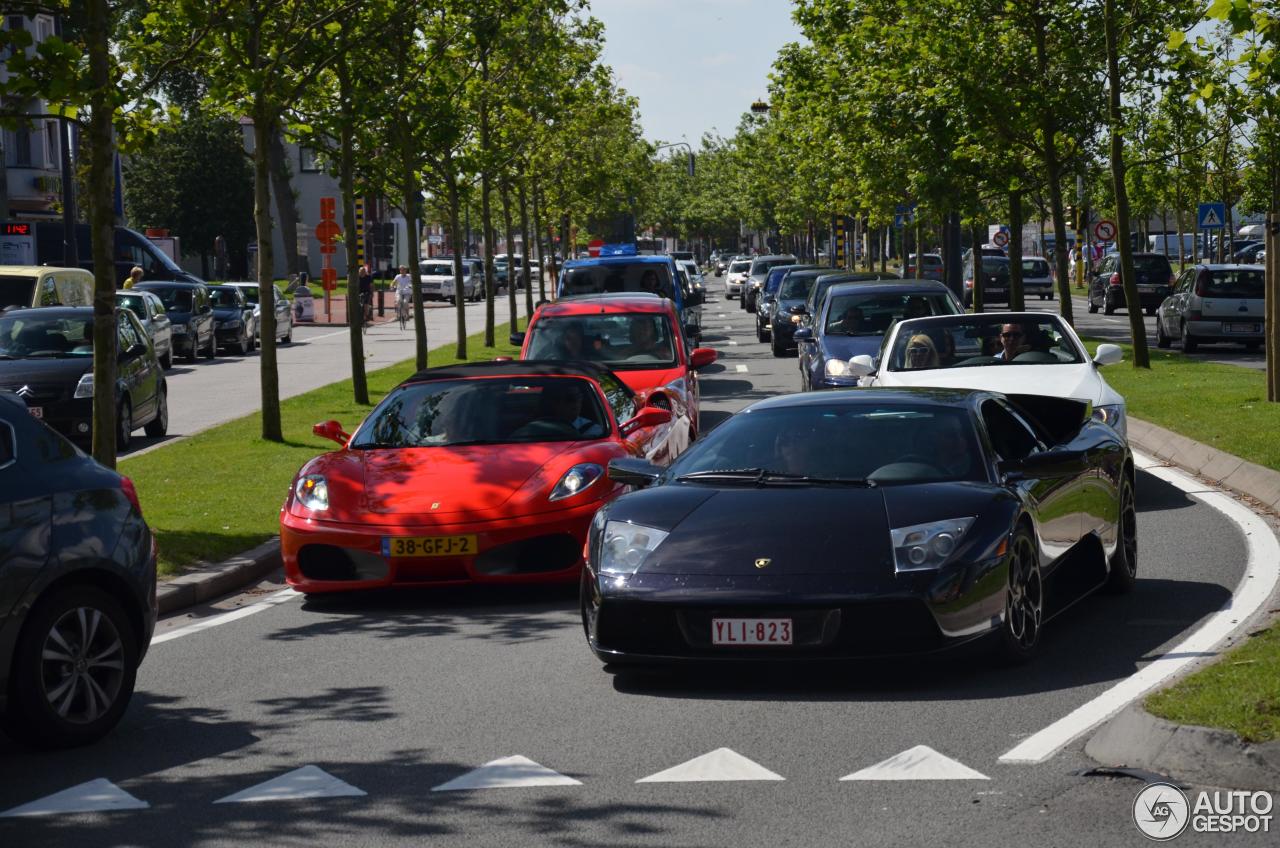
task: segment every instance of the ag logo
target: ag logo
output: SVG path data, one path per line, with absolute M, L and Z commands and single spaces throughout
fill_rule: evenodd
M 1154 783 L 1146 786 L 1135 798 L 1133 808 L 1134 821 L 1143 834 L 1152 840 L 1165 841 L 1175 838 L 1185 830 L 1189 822 L 1190 805 L 1185 794 L 1175 786 L 1165 783 Z

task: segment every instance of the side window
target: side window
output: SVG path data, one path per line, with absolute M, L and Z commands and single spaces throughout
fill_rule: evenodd
M 598 381 L 619 425 L 632 418 L 636 413 L 635 403 L 631 393 L 624 384 L 611 374 L 602 374 Z
M 157 319 L 164 316 L 166 313 L 163 305 L 157 297 L 150 295 L 144 297 L 149 309 L 150 313 L 153 319 Z
M 15 435 L 12 426 L 6 421 L 0 421 L 0 469 L 3 469 L 16 459 L 16 444 Z
M 982 405 L 982 418 L 993 447 L 1000 458 L 1006 460 L 1020 460 L 1037 451 L 1040 446 L 1037 438 L 1027 425 L 997 401 L 989 400 Z
M 137 331 L 130 316 L 125 310 L 118 314 L 119 327 L 118 352 L 127 351 L 135 345 L 144 344 L 143 339 Z

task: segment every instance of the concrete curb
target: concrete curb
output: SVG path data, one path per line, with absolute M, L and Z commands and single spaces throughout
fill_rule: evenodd
M 279 539 L 273 538 L 249 551 L 217 564 L 211 565 L 157 585 L 157 598 L 160 614 L 167 614 L 217 597 L 260 579 L 281 566 Z
M 1242 742 L 1236 734 L 1218 729 L 1176 724 L 1151 715 L 1137 703 L 1129 706 L 1095 733 L 1084 746 L 1086 755 L 1106 765 L 1144 768 L 1195 784 L 1237 789 L 1280 791 L 1280 741 L 1254 745 Z
M 1226 730 L 1178 724 L 1150 715 L 1139 702 L 1130 705 L 1095 732 L 1085 744 L 1084 753 L 1104 765 L 1139 767 L 1198 784 L 1237 789 L 1263 789 L 1280 792 L 1280 741 L 1253 745 L 1242 741 L 1236 734 Z M 1265 468 L 1140 419 L 1128 419 L 1128 440 L 1140 450 L 1217 485 L 1245 496 L 1266 510 L 1280 513 L 1280 472 Z

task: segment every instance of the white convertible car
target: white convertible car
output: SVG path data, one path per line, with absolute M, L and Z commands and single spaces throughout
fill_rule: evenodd
M 1018 395 L 1044 395 L 1092 402 L 1094 417 L 1112 426 L 1122 436 L 1126 435 L 1125 400 L 1103 380 L 1099 367 L 1120 362 L 1124 356 L 1119 346 L 1103 343 L 1091 358 L 1074 330 L 1057 315 L 1035 312 L 1002 312 L 931 317 L 899 321 L 886 335 L 878 357 L 858 356 L 847 363 L 848 374 L 859 376 L 861 386 L 919 386 L 980 389 Z

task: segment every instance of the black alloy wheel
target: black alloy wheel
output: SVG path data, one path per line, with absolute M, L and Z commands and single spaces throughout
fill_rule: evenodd
M 772 355 L 779 358 L 786 356 L 786 351 L 785 346 L 781 345 L 777 337 L 771 334 L 770 343 L 770 347 Z
M 199 353 L 198 348 L 198 335 L 192 334 L 189 336 L 190 340 L 189 347 L 186 356 L 186 358 L 189 363 L 196 363 Z
M 116 436 L 117 446 L 117 451 L 123 451 L 128 449 L 131 439 L 134 425 L 133 425 L 131 405 L 127 397 L 119 404 L 117 412 L 117 432 Z
M 1110 559 L 1107 592 L 1121 594 L 1131 591 L 1136 583 L 1138 555 L 1137 544 L 1136 509 L 1133 483 L 1130 477 L 1126 474 L 1121 485 L 1119 519 L 1117 523 L 1117 549 Z
M 144 430 L 147 436 L 157 438 L 165 436 L 167 432 L 168 420 L 167 395 L 167 389 L 162 383 L 157 391 L 157 409 L 155 417 L 145 425 Z
M 1181 327 L 1182 349 L 1184 353 L 1193 353 L 1197 351 L 1199 346 L 1198 340 L 1190 334 L 1184 321 Z
M 1095 302 L 1091 291 L 1088 297 L 1088 312 L 1091 314 L 1096 314 L 1098 310 L 1098 307 Z
M 62 748 L 90 743 L 108 732 L 121 717 L 134 690 L 138 652 L 135 635 L 124 610 L 114 597 L 94 586 L 70 586 L 39 602 L 26 621 L 14 652 L 13 695 L 3 720 L 12 737 L 45 748 Z
M 1004 618 L 999 631 L 999 653 L 1002 660 L 1008 663 L 1022 663 L 1033 657 L 1039 646 L 1044 610 L 1044 587 L 1038 555 L 1031 533 L 1021 525 L 1012 538 L 1009 559 Z

